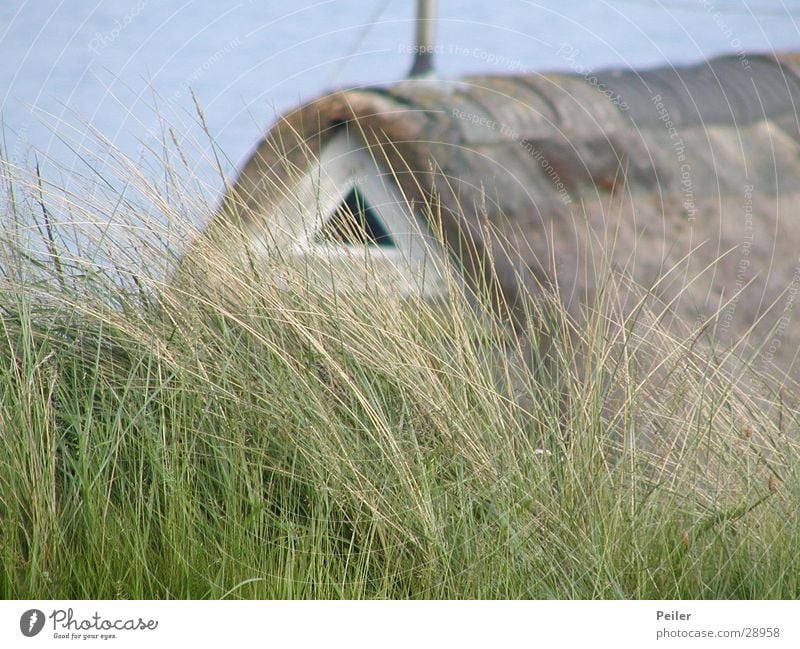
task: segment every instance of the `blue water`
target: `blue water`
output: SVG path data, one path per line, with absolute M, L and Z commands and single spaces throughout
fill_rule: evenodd
M 335 86 L 392 82 L 403 77 L 409 66 L 415 3 L 411 0 L 266 0 L 232 3 L 203 0 L 130 0 L 2 0 L 0 7 L 0 82 L 5 156 L 18 164 L 30 164 L 34 156 L 69 169 L 81 167 L 74 151 L 97 146 L 87 134 L 93 128 L 134 160 L 145 147 L 158 148 L 162 119 L 171 125 L 180 142 L 200 142 L 191 163 L 215 192 L 222 186 L 206 154 L 209 150 L 195 116 L 190 87 L 202 107 L 209 130 L 223 153 L 223 170 L 230 177 L 278 112 Z M 484 71 L 513 73 L 547 69 L 597 69 L 606 65 L 635 66 L 695 61 L 720 52 L 800 49 L 800 2 L 719 0 L 542 0 L 536 3 L 520 0 L 439 0 L 437 71 L 444 78 Z

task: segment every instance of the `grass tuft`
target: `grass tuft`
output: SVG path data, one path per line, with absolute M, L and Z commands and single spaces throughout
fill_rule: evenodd
M 793 417 L 723 376 L 696 346 L 661 329 L 645 298 L 633 316 L 611 317 L 618 279 L 610 275 L 580 327 L 547 294 L 532 296 L 522 332 L 495 316 L 491 286 L 466 299 L 454 279 L 447 304 L 397 298 L 376 285 L 360 292 L 323 290 L 296 268 L 261 267 L 248 256 L 223 258 L 210 249 L 205 257 L 215 281 L 172 282 L 183 245 L 194 236 L 191 219 L 209 213 L 171 168 L 155 183 L 131 163 L 112 154 L 106 164 L 119 181 L 86 179 L 83 189 L 61 189 L 7 166 L 0 283 L 0 597 L 25 599 L 212 598 L 793 598 L 800 597 L 799 450 Z

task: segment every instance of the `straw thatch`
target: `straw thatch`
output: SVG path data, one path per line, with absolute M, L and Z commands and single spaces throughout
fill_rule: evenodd
M 235 216 L 251 234 L 270 226 L 270 212 L 333 134 L 350 128 L 395 176 L 403 195 L 415 205 L 439 204 L 444 237 L 451 251 L 458 251 L 466 279 L 476 281 L 491 256 L 496 279 L 508 304 L 518 306 L 520 293 L 554 289 L 577 318 L 582 304 L 591 303 L 600 266 L 631 277 L 665 307 L 663 319 L 677 318 L 703 329 L 722 345 L 742 350 L 761 345 L 760 363 L 790 371 L 800 344 L 797 291 L 800 286 L 800 230 L 794 223 L 800 198 L 800 141 L 798 56 L 720 57 L 692 67 L 656 69 L 642 72 L 613 70 L 591 74 L 536 74 L 512 76 L 472 76 L 453 81 L 405 81 L 386 88 L 360 88 L 328 94 L 282 116 L 258 146 L 227 195 L 209 236 Z

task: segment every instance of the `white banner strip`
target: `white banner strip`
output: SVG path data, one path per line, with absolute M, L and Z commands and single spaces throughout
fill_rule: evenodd
M 194 601 L 0 601 L 0 647 L 148 647 L 290 647 L 358 648 L 409 647 L 465 648 L 514 647 L 655 647 L 686 646 L 795 648 L 800 646 L 800 602 L 735 601 L 731 602 L 706 601 L 498 602 L 294 602 L 260 601 L 222 602 Z

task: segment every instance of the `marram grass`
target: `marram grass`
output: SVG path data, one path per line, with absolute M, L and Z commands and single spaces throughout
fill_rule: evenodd
M 539 299 L 523 336 L 492 316 L 488 298 L 470 304 L 456 294 L 448 305 L 396 299 L 377 288 L 362 293 L 317 290 L 302 281 L 279 288 L 246 260 L 215 261 L 216 292 L 168 284 L 173 242 L 184 236 L 188 202 L 172 175 L 168 192 L 120 163 L 129 185 L 117 198 L 108 228 L 108 196 L 40 190 L 39 183 L 17 179 L 7 185 L 0 301 L 0 594 L 5 598 L 792 598 L 800 597 L 800 484 L 796 422 L 715 373 L 694 348 L 659 331 L 652 320 L 616 322 L 591 313 L 578 329 L 552 300 Z

